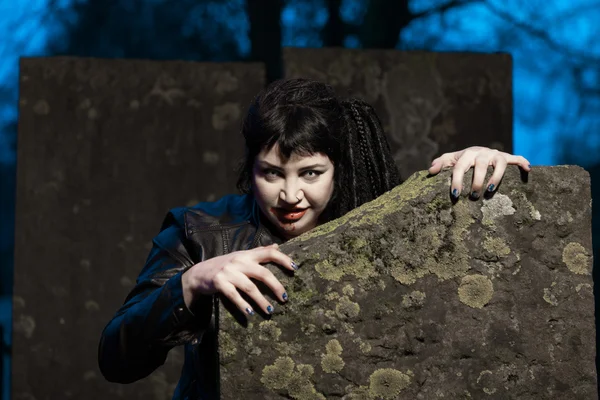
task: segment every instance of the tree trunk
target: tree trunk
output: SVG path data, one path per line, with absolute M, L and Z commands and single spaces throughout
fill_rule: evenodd
M 250 23 L 250 29 L 249 36 L 251 43 L 251 60 L 266 63 L 266 79 L 268 83 L 283 77 L 282 58 L 281 27 L 280 18 L 282 7 L 282 0 L 247 0 L 246 4 Z
M 327 0 L 327 4 L 329 16 L 328 20 L 322 32 L 323 46 L 326 47 L 342 47 L 345 35 L 345 30 L 344 23 L 340 17 L 340 10 L 341 0 Z
M 412 21 L 413 17 L 408 6 L 409 0 L 398 0 L 394 1 L 384 0 L 370 0 L 369 5 L 360 32 L 360 39 L 363 48 L 395 48 L 399 40 L 399 35 L 402 29 Z

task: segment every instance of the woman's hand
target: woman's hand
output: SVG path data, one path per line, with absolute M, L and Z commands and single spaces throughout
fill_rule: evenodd
M 433 175 L 439 173 L 442 169 L 453 167 L 451 193 L 454 198 L 458 198 L 463 186 L 462 184 L 464 175 L 472 166 L 474 168 L 471 197 L 478 198 L 484 189 L 489 192 L 493 192 L 500 182 L 504 174 L 507 165 L 518 165 L 527 172 L 531 171 L 531 166 L 528 160 L 521 156 L 517 156 L 496 150 L 483 147 L 470 147 L 461 151 L 446 153 L 439 157 L 434 159 L 428 172 Z M 489 166 L 493 167 L 494 171 L 491 177 L 484 187 L 484 180 Z
M 269 246 L 261 247 L 249 250 L 239 251 L 209 259 L 193 266 L 182 275 L 183 292 L 185 304 L 189 308 L 197 294 L 208 295 L 220 292 L 242 311 L 247 315 L 253 315 L 254 311 L 251 305 L 244 300 L 239 291 L 245 292 L 262 309 L 268 314 L 273 313 L 273 306 L 264 296 L 250 278 L 259 280 L 266 284 L 281 301 L 287 301 L 287 295 L 284 287 L 268 269 L 259 263 L 275 262 L 294 272 L 297 268 L 291 258 L 279 251 L 277 243 Z

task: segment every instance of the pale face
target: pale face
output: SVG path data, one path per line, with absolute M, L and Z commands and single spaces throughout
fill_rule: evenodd
M 327 155 L 320 153 L 305 158 L 292 152 L 290 159 L 285 162 L 280 158 L 277 144 L 269 151 L 262 150 L 256 158 L 253 169 L 253 191 L 258 205 L 265 216 L 276 228 L 283 237 L 290 239 L 310 230 L 318 225 L 318 218 L 325 208 L 332 195 L 334 187 L 334 166 Z

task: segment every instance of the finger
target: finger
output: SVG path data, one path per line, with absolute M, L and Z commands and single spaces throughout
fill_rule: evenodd
M 506 153 L 505 157 L 508 164 L 511 165 L 517 165 L 523 169 L 527 171 L 531 171 L 532 168 L 530 163 L 525 157 L 518 155 L 514 155 L 508 154 Z
M 454 166 L 458 157 L 460 152 L 452 152 L 450 153 L 446 153 L 439 157 L 433 160 L 428 172 L 433 175 L 439 173 L 442 169 Z
M 462 190 L 464 175 L 474 164 L 474 154 L 471 150 L 466 150 L 455 164 L 452 175 L 451 193 L 453 197 L 458 198 Z
M 227 298 L 241 311 L 248 316 L 253 316 L 255 312 L 252 306 L 242 297 L 240 293 L 234 285 L 230 282 L 224 279 L 225 280 L 215 281 L 215 288 L 222 294 Z
M 480 155 L 475 158 L 474 172 L 473 177 L 471 195 L 472 198 L 477 199 L 481 195 L 484 181 L 490 162 L 489 156 Z
M 487 183 L 487 192 L 491 193 L 496 189 L 501 180 L 504 175 L 506 169 L 507 163 L 506 157 L 499 154 L 493 158 L 491 162 L 493 167 L 494 167 L 494 171 L 492 175 Z
M 297 271 L 298 267 L 293 261 L 290 257 L 280 251 L 276 248 L 271 246 L 267 246 L 265 247 L 261 247 L 254 249 L 253 254 L 255 263 L 261 263 L 274 262 L 284 267 L 289 270 L 293 271 Z
M 259 264 L 244 264 L 238 271 L 243 274 L 247 277 L 255 279 L 264 283 L 275 295 L 280 301 L 285 302 L 288 300 L 287 292 L 284 287 L 281 283 L 273 274 L 269 269 Z
M 274 306 L 264 295 L 258 288 L 256 284 L 250 280 L 251 274 L 246 274 L 241 270 L 231 276 L 231 282 L 238 290 L 247 294 L 259 308 L 268 314 L 272 314 L 274 311 Z M 273 291 L 276 293 L 285 294 L 285 300 L 282 300 L 281 296 L 277 296 L 284 302 L 287 301 L 287 295 L 280 283 L 281 289 L 276 289 L 279 291 Z M 260 266 L 258 267 L 265 268 Z

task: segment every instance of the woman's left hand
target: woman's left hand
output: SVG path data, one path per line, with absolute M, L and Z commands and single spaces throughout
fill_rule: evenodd
M 446 153 L 435 159 L 433 161 L 429 170 L 430 174 L 435 175 L 445 168 L 453 167 L 451 193 L 453 197 L 458 198 L 463 186 L 462 184 L 464 175 L 470 168 L 474 167 L 471 197 L 476 198 L 480 197 L 484 189 L 484 180 L 489 166 L 493 167 L 494 171 L 491 177 L 485 186 L 485 190 L 489 192 L 493 192 L 500 182 L 504 174 L 507 165 L 517 165 L 527 172 L 531 171 L 531 166 L 528 160 L 521 156 L 517 156 L 489 148 L 475 146 L 456 152 Z

